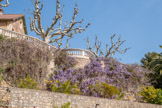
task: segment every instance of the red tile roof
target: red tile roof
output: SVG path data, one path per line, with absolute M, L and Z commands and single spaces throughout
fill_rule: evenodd
M 0 15 L 0 20 L 14 20 L 24 17 L 24 14 L 4 14 Z

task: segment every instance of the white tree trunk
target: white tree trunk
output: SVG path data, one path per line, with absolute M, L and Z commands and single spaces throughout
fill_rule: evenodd
M 49 37 L 45 37 L 44 36 L 43 41 L 48 44 L 50 43 L 50 41 Z

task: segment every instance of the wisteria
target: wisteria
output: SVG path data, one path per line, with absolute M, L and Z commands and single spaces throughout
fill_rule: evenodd
M 66 52 L 65 52 L 61 50 L 59 51 L 55 51 L 55 67 L 56 65 L 58 71 L 58 69 L 62 69 L 64 71 L 68 69 L 70 67 L 74 67 L 76 64 L 77 63 L 75 59 L 74 58 L 67 55 Z
M 108 58 L 107 59 L 103 58 L 98 58 L 96 59 L 91 59 L 91 62 L 84 67 L 85 68 L 76 69 L 70 68 L 64 71 L 65 70 L 56 70 L 49 80 L 53 83 L 57 80 L 58 81 L 62 82 L 62 83 L 67 81 L 70 80 L 72 84 L 77 83 L 79 88 L 82 93 L 82 95 L 90 96 L 101 97 L 100 93 L 95 93 L 93 88 L 89 87 L 92 85 L 94 85 L 98 82 L 101 82 L 106 83 L 124 91 L 131 91 L 130 87 L 131 88 L 137 89 L 140 84 L 142 86 L 146 84 L 147 80 L 146 77 L 147 71 L 145 70 L 141 67 L 137 65 L 133 64 L 134 65 L 123 64 L 116 60 Z

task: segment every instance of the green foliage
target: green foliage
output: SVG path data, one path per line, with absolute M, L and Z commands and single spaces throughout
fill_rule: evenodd
M 107 98 L 111 98 L 112 100 L 112 98 L 121 99 L 123 96 L 122 91 L 117 89 L 115 86 L 109 85 L 109 84 L 98 81 L 95 85 L 91 85 L 90 88 L 93 89 L 93 93 L 97 93 L 101 95 L 101 97 Z
M 18 86 L 18 87 L 22 88 L 33 89 L 38 89 L 37 85 L 39 84 L 33 80 L 30 76 L 28 76 L 24 79 L 20 79 Z
M 150 77 L 153 81 L 152 84 L 157 88 L 161 88 L 162 90 L 162 55 L 160 55 L 158 59 L 156 59 L 151 62 L 151 66 L 150 66 L 154 73 L 151 74 Z
M 153 72 L 149 74 L 149 78 L 151 82 L 152 85 L 156 88 L 161 88 L 162 90 L 162 54 L 156 53 L 157 52 L 153 52 L 151 53 L 145 54 L 145 58 L 142 58 L 141 63 L 142 61 L 143 67 L 144 67 L 152 71 Z
M 162 48 L 162 45 L 160 45 L 160 48 Z
M 6 108 L 6 105 L 5 107 L 6 103 L 1 99 L 0 100 L 0 108 Z
M 116 98 L 117 100 L 121 100 L 124 96 L 124 92 L 123 94 L 121 89 L 120 88 Z
M 2 77 L 1 75 L 0 78 L 0 86 L 1 88 Z
M 1 73 L 5 70 L 3 68 L 0 68 L 0 73 Z
M 4 69 L 2 68 L 0 68 L 0 85 L 1 87 L 1 83 L 3 79 L 3 73 Z
M 145 57 L 141 59 L 141 63 L 144 65 L 142 66 L 148 69 L 151 69 L 151 63 L 154 59 L 158 58 L 159 54 L 155 52 L 150 52 L 152 53 L 148 52 L 149 53 L 145 54 Z
M 0 40 L 5 40 L 7 37 L 1 34 L 0 35 Z
M 62 106 L 61 104 L 61 108 L 73 108 L 71 107 L 70 106 L 70 102 L 66 103 L 65 102 Z M 54 108 L 60 108 L 58 106 L 56 107 L 55 105 Z
M 10 61 L 8 64 L 9 67 L 14 67 L 16 65 L 14 61 Z
M 162 90 L 160 89 L 156 89 L 152 86 L 148 87 L 143 87 L 142 91 L 140 92 L 140 96 L 141 95 L 143 100 L 150 103 L 155 104 L 161 104 L 162 106 Z
M 159 104 L 162 105 L 162 90 L 160 89 L 161 90 L 157 93 L 157 97 L 155 101 L 155 104 Z
M 55 80 L 55 82 L 49 81 L 47 79 L 47 85 L 48 89 L 49 89 L 54 92 L 64 93 L 69 94 L 80 94 L 80 89 L 78 88 L 78 84 L 74 83 L 76 84 L 72 84 L 71 81 L 71 80 L 66 81 L 62 83 L 62 82 Z

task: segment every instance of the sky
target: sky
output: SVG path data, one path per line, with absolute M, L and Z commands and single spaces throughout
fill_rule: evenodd
M 76 21 L 84 20 L 82 27 L 85 27 L 88 23 L 92 23 L 91 24 L 86 31 L 81 34 L 76 34 L 74 38 L 70 40 L 71 48 L 76 48 L 87 49 L 85 38 L 89 37 L 91 46 L 93 46 L 95 41 L 95 35 L 97 35 L 99 40 L 102 42 L 102 49 L 105 50 L 106 43 L 110 44 L 110 39 L 111 35 L 116 34 L 115 42 L 121 34 L 121 40 L 127 40 L 121 47 L 123 49 L 128 48 L 132 48 L 127 51 L 127 53 L 123 54 L 116 53 L 114 57 L 124 63 L 136 63 L 140 64 L 140 60 L 143 58 L 146 53 L 151 52 L 155 52 L 159 53 L 162 52 L 162 48 L 161 50 L 158 45 L 162 45 L 162 0 L 77 0 L 79 10 L 79 14 L 77 16 Z M 29 17 L 32 17 L 32 15 L 23 10 L 34 9 L 33 4 L 32 6 L 31 0 L 9 0 L 10 4 L 9 7 L 4 8 L 4 14 L 24 14 L 26 19 L 28 34 L 29 35 L 40 38 L 35 33 L 30 31 L 30 21 Z M 44 29 L 51 24 L 52 20 L 56 13 L 56 0 L 40 0 L 44 3 L 44 7 L 42 11 L 42 21 Z M 60 0 L 61 6 L 65 5 L 63 17 L 63 24 L 67 20 L 69 23 L 71 19 L 74 12 L 74 8 L 75 6 L 76 0 Z

